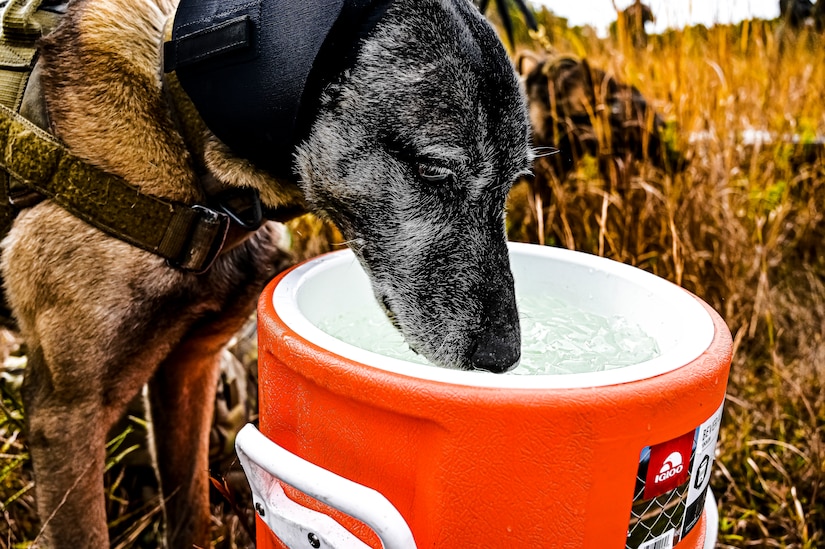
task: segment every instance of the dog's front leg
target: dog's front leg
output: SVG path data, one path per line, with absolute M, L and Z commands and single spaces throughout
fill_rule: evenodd
M 61 393 L 59 385 L 54 382 L 51 369 L 44 359 L 42 348 L 38 346 L 29 350 L 28 365 L 23 387 L 27 417 L 29 438 L 28 442 L 37 481 L 37 504 L 42 524 L 41 537 L 45 547 L 53 549 L 65 548 L 101 548 L 109 546 L 103 483 L 106 435 L 115 415 L 93 396 Z
M 194 305 L 195 319 L 161 364 L 150 382 L 151 413 L 156 454 L 165 506 L 167 548 L 209 547 L 209 473 L 208 469 L 209 435 L 213 414 L 221 353 L 231 339 L 241 328 L 253 311 L 261 290 L 266 282 L 291 262 L 291 258 L 273 243 L 279 240 L 282 228 L 275 224 L 267 224 L 248 240 L 221 258 L 193 292 L 204 299 Z
M 208 469 L 209 435 L 213 414 L 221 351 L 233 333 L 200 333 L 196 331 L 187 337 L 162 364 L 150 383 L 151 412 L 158 469 L 160 473 L 161 491 L 165 501 L 166 547 L 170 549 L 195 546 L 210 547 L 209 473 Z

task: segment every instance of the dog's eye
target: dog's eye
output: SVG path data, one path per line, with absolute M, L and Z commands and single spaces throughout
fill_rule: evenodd
M 418 174 L 423 180 L 429 183 L 442 183 L 448 181 L 452 175 L 451 171 L 445 168 L 422 164 L 418 166 Z

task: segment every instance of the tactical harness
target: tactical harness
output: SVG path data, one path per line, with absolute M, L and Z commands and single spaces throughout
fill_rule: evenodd
M 165 258 L 170 265 L 192 273 L 204 273 L 226 247 L 227 235 L 240 232 L 228 230 L 233 224 L 246 231 L 255 231 L 263 222 L 263 211 L 256 190 L 223 188 L 203 189 L 209 198 L 210 206 L 199 204 L 189 205 L 142 193 L 138 188 L 121 178 L 106 172 L 77 157 L 46 130 L 48 123 L 42 120 L 39 125 L 19 114 L 25 91 L 37 59 L 37 40 L 55 28 L 66 8 L 66 0 L 8 0 L 3 13 L 0 34 L 0 169 L 0 239 L 7 234 L 18 212 L 48 198 L 75 216 L 110 235 Z M 268 220 L 285 221 L 303 213 L 301 208 L 289 207 L 267 213 Z
M 353 63 L 360 39 L 373 29 L 393 0 L 222 0 L 180 0 L 174 17 L 169 20 L 164 39 L 164 72 L 169 73 L 164 88 L 181 110 L 188 111 L 234 152 L 279 179 L 293 182 L 292 154 L 298 142 L 307 134 L 321 88 Z M 137 187 L 82 160 L 47 132 L 48 121 L 28 120 L 18 113 L 37 58 L 37 40 L 56 27 L 69 0 L 7 0 L 0 32 L 0 169 L 0 238 L 7 233 L 17 212 L 46 197 L 103 232 L 165 258 L 170 265 L 194 273 L 206 272 L 221 252 L 244 238 L 236 235 L 259 228 L 264 218 L 281 222 L 305 213 L 300 204 L 264 211 L 257 190 L 225 186 L 210 176 L 199 178 L 208 204 L 189 205 L 141 193 Z M 185 124 L 179 131 L 193 133 Z

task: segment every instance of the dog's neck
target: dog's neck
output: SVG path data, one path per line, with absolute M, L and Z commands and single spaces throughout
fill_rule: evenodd
M 258 190 L 266 217 L 279 221 L 284 221 L 307 212 L 303 194 L 297 183 L 297 177 L 293 180 L 275 176 L 264 170 L 257 168 L 249 161 L 236 155 L 209 130 L 177 79 L 174 72 L 165 74 L 161 71 L 164 90 L 179 131 L 184 139 L 195 163 L 198 172 L 208 175 L 225 187 L 234 187 Z M 164 33 L 164 42 L 170 39 L 174 16 L 172 12 L 166 23 Z

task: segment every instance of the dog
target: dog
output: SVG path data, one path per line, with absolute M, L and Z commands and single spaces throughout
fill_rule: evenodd
M 630 40 L 632 46 L 637 49 L 644 49 L 648 43 L 648 35 L 645 27 L 647 23 L 655 23 L 655 17 L 650 7 L 639 0 L 638 0 L 619 13 L 617 21 L 611 24 L 609 29 L 611 36 L 616 40 L 619 36 L 619 21 L 622 22 L 625 34 Z
M 376 298 L 412 348 L 438 366 L 504 372 L 519 360 L 520 329 L 505 239 L 504 202 L 512 182 L 529 170 L 533 155 L 525 100 L 515 70 L 491 27 L 469 0 L 398 0 L 360 3 L 351 42 L 341 63 L 325 67 L 320 82 L 310 74 L 299 105 L 305 131 L 296 142 L 277 149 L 279 127 L 259 127 L 255 101 L 272 100 L 278 93 L 245 100 L 261 90 L 248 83 L 213 77 L 208 86 L 193 85 L 202 75 L 199 56 L 187 57 L 185 40 L 200 41 L 202 28 L 187 36 L 178 22 L 184 4 L 222 16 L 233 6 L 254 6 L 254 14 L 220 21 L 218 26 L 253 38 L 254 48 L 240 52 L 275 73 L 260 31 L 301 3 L 148 0 L 73 0 L 55 30 L 42 39 L 33 84 L 43 98 L 40 117 L 74 156 L 150 195 L 188 205 L 205 203 L 204 187 L 217 182 L 227 190 L 255 190 L 265 211 L 306 209 L 334 222 L 369 275 Z M 207 271 L 199 273 L 176 267 L 162 257 L 107 234 L 48 199 L 20 211 L 2 245 L 2 272 L 7 298 L 28 348 L 29 358 L 23 393 L 44 545 L 51 547 L 108 547 L 103 480 L 106 433 L 145 383 L 150 387 L 155 447 L 165 505 L 167 546 L 176 548 L 209 545 L 207 454 L 218 361 L 222 350 L 253 309 L 262 286 L 289 262 L 278 243 L 280 225 L 270 221 L 249 230 L 231 226 L 226 244 Z M 177 71 L 162 73 L 171 36 L 182 30 Z M 215 91 L 211 85 L 231 87 L 232 101 L 205 101 L 197 94 Z M 266 157 L 287 157 L 291 173 L 276 174 Z M 339 34 L 328 51 L 342 50 Z M 248 121 L 235 112 L 251 108 Z M 221 124 L 245 123 L 227 131 Z M 196 68 L 187 85 L 187 66 Z M 215 62 L 226 65 L 223 49 Z
M 593 66 L 587 60 L 564 55 L 546 56 L 524 51 L 516 61 L 526 89 L 533 132 L 533 143 L 536 147 L 555 148 L 559 152 L 546 158 L 555 176 L 563 182 L 586 154 L 598 160 L 600 173 L 607 182 L 621 184 L 634 160 L 648 161 L 651 165 L 671 173 L 684 169 L 685 160 L 681 153 L 665 143 L 666 124 L 636 87 L 621 82 L 603 70 Z
M 779 0 L 779 6 L 780 18 L 787 26 L 791 31 L 798 31 L 808 27 L 820 33 L 825 27 L 825 2 L 820 0 L 813 2 L 810 0 Z

